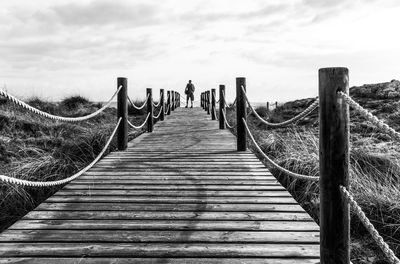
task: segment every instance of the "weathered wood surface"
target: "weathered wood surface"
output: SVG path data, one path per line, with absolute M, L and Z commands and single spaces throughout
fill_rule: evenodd
M 112 153 L 105 157 L 92 169 L 66 186 L 0 235 L 0 263 L 190 263 L 283 263 L 319 263 L 319 228 L 290 195 L 250 151 L 236 152 L 236 138 L 228 131 L 218 129 L 218 122 L 212 121 L 201 108 L 187 109 L 179 108 L 163 122 L 156 123 L 153 133 L 145 134 L 129 143 L 126 151 Z

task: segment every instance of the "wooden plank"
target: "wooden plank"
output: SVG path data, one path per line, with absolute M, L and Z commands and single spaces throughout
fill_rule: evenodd
M 170 180 L 166 179 L 158 181 L 150 180 L 152 179 L 146 180 L 136 180 L 132 179 L 120 180 L 95 180 L 94 182 L 97 184 L 144 184 L 146 185 L 151 184 L 166 185 L 164 184 L 173 185 L 232 185 L 266 185 L 273 186 L 279 185 L 278 183 L 265 180 L 232 180 L 228 181 L 224 180 L 203 180 L 195 178 L 189 181 L 181 180 Z M 94 180 L 84 180 L 79 178 L 72 183 L 86 184 L 92 182 Z
M 186 197 L 184 196 L 193 197 L 205 197 L 225 197 L 223 196 L 244 197 L 291 197 L 289 193 L 285 191 L 272 191 L 268 192 L 258 191 L 218 191 L 196 190 L 189 191 L 173 190 L 146 190 L 148 191 L 140 190 L 109 190 L 106 192 L 103 190 L 88 189 L 90 190 L 62 190 L 57 193 L 57 195 L 66 196 L 152 196 L 175 197 Z
M 106 230 L 53 230 L 50 232 L 47 230 L 7 230 L 0 235 L 0 242 L 95 242 L 128 242 L 132 243 L 139 242 L 170 242 L 174 243 L 185 242 L 198 242 L 203 243 L 207 242 L 214 243 L 278 243 L 297 244 L 301 243 L 308 244 L 319 244 L 319 232 L 285 232 L 263 231 L 167 231 L 162 231 L 136 230 L 132 231 L 128 230 L 115 230 L 111 232 Z
M 77 230 L 95 229 L 110 230 L 195 230 L 206 230 L 243 231 L 245 230 L 260 231 L 319 231 L 319 227 L 314 222 L 308 221 L 250 221 L 233 221 L 229 220 L 219 221 L 215 221 L 181 220 L 148 220 L 144 221 L 140 220 L 117 220 L 83 220 L 20 220 L 13 225 L 8 229 L 45 229 L 52 230 L 56 229 Z
M 200 175 L 196 176 L 172 175 L 150 175 L 152 176 L 146 175 L 112 175 L 112 177 L 109 175 L 86 175 L 78 177 L 81 180 L 101 179 L 106 180 L 116 180 L 131 179 L 136 180 L 145 179 L 160 180 L 164 179 L 171 180 L 190 180 L 194 179 L 205 180 L 249 180 L 249 176 L 233 175 L 235 176 L 218 176 Z M 267 176 L 251 176 L 251 180 L 265 180 L 273 182 L 277 182 L 276 178 L 272 178 Z
M 249 176 L 250 180 L 252 176 L 265 176 L 274 177 L 270 173 L 260 172 L 252 172 L 248 171 L 244 172 L 238 172 L 222 171 L 218 172 L 194 171 L 157 171 L 158 172 L 152 171 L 147 171 L 145 172 L 141 171 L 137 172 L 133 171 L 122 171 L 117 170 L 113 171 L 89 171 L 83 174 L 84 175 L 140 175 L 149 175 L 147 176 L 156 175 L 168 175 L 197 176 L 201 175 L 210 176 L 233 176 L 237 175 L 244 176 Z
M 200 197 L 165 197 L 143 196 L 74 196 L 64 196 L 56 194 L 46 200 L 48 202 L 115 202 L 126 203 L 124 202 L 133 203 L 200 203 L 198 204 L 205 203 L 203 204 L 212 203 L 266 203 L 297 204 L 297 202 L 291 197 L 236 197 L 232 196 L 220 197 L 208 197 L 204 196 Z
M 285 190 L 282 186 L 278 185 L 227 185 L 201 185 L 201 188 L 197 185 L 188 184 L 176 185 L 142 184 L 111 184 L 113 183 L 105 184 L 100 184 L 95 182 L 83 183 L 71 183 L 64 187 L 63 190 L 73 190 L 77 189 L 86 190 L 92 189 L 93 190 L 153 190 L 197 190 L 210 191 L 214 190 L 216 191 L 223 190 L 227 191 L 228 190 L 249 190 L 272 191 L 281 191 Z
M 303 245 L 293 244 L 231 244 L 187 243 L 152 243 L 150 247 L 148 243 L 114 243 L 111 245 L 108 243 L 92 243 L 88 244 L 82 243 L 24 243 L 22 247 L 20 243 L 2 243 L 2 249 L 0 252 L 0 257 L 15 257 L 23 255 L 36 256 L 60 256 L 79 257 L 83 255 L 94 257 L 106 257 L 110 256 L 129 257 L 212 257 L 312 257 L 319 257 L 319 245 L 301 244 Z
M 229 204 L 198 204 L 194 203 L 180 204 L 166 204 L 158 203 L 160 204 L 136 203 L 93 203 L 89 202 L 85 203 L 48 203 L 46 202 L 39 205 L 35 210 L 42 210 L 61 211 L 65 210 L 86 211 L 95 211 L 99 210 L 106 211 L 186 211 L 190 212 L 194 211 L 211 212 L 215 211 L 224 212 L 305 212 L 298 204 L 244 204 L 237 204 L 233 203 Z
M 88 257 L 80 258 L 45 258 L 41 257 L 37 258 L 21 258 L 17 257 L 13 258 L 9 258 L 0 259 L 0 263 L 5 263 L 9 264 L 14 263 L 23 264 L 27 263 L 32 264 L 52 264 L 56 263 L 61 264 L 107 264 L 111 263 L 126 264 L 138 263 L 143 264 L 152 264 L 156 263 L 171 264 L 169 263 L 178 264 L 265 264 L 266 260 L 262 258 L 112 258 L 108 257 L 104 258 L 92 258 Z M 319 259 L 301 258 L 268 258 L 267 262 L 270 264 L 320 264 Z
M 112 219 L 126 220 L 130 219 L 155 220 L 204 220 L 263 220 L 273 221 L 312 221 L 311 217 L 306 213 L 268 212 L 205 212 L 201 211 L 193 212 L 171 212 L 159 211 L 155 212 L 143 211 L 134 211 L 136 212 L 128 211 L 91 211 L 87 212 L 77 211 L 40 211 L 36 210 L 23 217 L 24 220 L 29 220 L 52 219 L 57 220 L 61 219 L 76 220 L 99 219 L 97 220 Z

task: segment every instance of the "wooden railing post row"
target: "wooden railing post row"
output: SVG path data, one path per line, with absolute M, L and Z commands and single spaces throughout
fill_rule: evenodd
M 167 115 L 170 115 L 171 113 L 171 92 L 169 89 L 167 92 L 167 107 L 165 108 L 169 109 L 167 111 Z
M 128 119 L 128 115 L 127 82 L 127 78 L 122 77 L 118 77 L 117 80 L 117 90 L 121 85 L 122 87 L 118 94 L 117 99 L 117 120 L 122 119 L 119 125 L 119 127 L 117 133 L 117 142 L 118 150 L 124 150 L 127 148 L 128 138 L 128 125 L 127 121 Z
M 146 95 L 148 96 L 147 107 L 147 114 L 149 114 L 149 116 L 147 124 L 147 132 L 153 132 L 153 126 L 154 122 L 153 117 L 153 105 L 152 92 L 152 88 L 147 88 L 146 91 Z
M 211 108 L 210 110 L 211 106 L 210 108 L 211 103 L 210 100 L 211 100 L 210 95 L 211 95 L 209 89 L 207 92 L 207 113 L 209 116 L 210 112 Z
M 225 96 L 224 98 L 225 90 L 225 85 L 219 85 L 219 128 L 221 129 L 225 129 L 225 123 L 223 115 L 223 111 L 225 111 Z
M 237 124 L 237 150 L 240 151 L 246 151 L 247 147 L 247 142 L 246 140 L 247 134 L 243 119 L 244 117 L 245 121 L 247 116 L 246 111 L 247 111 L 246 106 L 246 101 L 245 97 L 243 93 L 242 87 L 243 85 L 245 92 L 246 90 L 246 79 L 243 77 L 239 77 L 237 78 L 236 79 L 236 102 Z
M 164 101 L 164 89 L 160 89 L 160 112 L 161 110 L 160 117 L 160 121 L 164 121 L 165 117 L 165 109 L 164 104 L 165 106 Z
M 216 90 L 217 89 L 213 88 L 211 90 L 211 116 L 212 120 L 216 120 L 216 109 L 215 111 L 216 107 Z
M 319 70 L 319 107 L 320 141 L 319 145 L 320 177 L 319 185 L 320 191 L 320 258 L 321 264 L 342 263 L 350 264 L 350 253 L 349 249 L 350 233 L 350 215 L 349 205 L 342 196 L 340 190 L 340 184 L 347 188 L 349 185 L 349 105 L 337 94 L 338 90 L 348 94 L 349 87 L 348 68 L 323 68 Z

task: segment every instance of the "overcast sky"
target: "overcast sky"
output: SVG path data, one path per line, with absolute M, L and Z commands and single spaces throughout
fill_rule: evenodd
M 234 98 L 235 77 L 246 77 L 249 95 L 252 101 L 281 101 L 317 95 L 318 69 L 322 67 L 341 66 L 348 67 L 350 71 L 350 85 L 383 82 L 400 78 L 400 0 L 253 0 L 249 1 L 239 0 L 108 0 L 0 0 L 0 88 L 6 87 L 9 92 L 26 98 L 33 95 L 52 100 L 57 100 L 69 95 L 79 94 L 97 101 L 107 100 L 116 88 L 117 76 L 128 77 L 129 95 L 134 98 L 144 97 L 145 87 L 172 89 L 182 92 L 188 79 L 193 79 L 197 92 L 227 84 L 227 97 Z

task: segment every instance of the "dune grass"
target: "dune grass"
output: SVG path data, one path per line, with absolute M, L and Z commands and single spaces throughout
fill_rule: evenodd
M 64 123 L 40 117 L 3 100 L 0 106 L 0 174 L 33 181 L 47 181 L 65 178 L 77 172 L 86 166 L 99 154 L 109 137 L 116 124 L 116 108 L 109 108 L 99 115 L 87 121 L 76 123 Z M 46 188 L 27 188 L 9 184 L 0 183 L 0 230 L 4 229 L 38 205 L 42 201 L 61 188 L 61 186 Z M 63 116 L 81 116 L 90 114 L 103 106 L 97 103 L 92 103 L 88 100 L 79 96 L 66 98 L 59 103 L 46 102 L 38 98 L 32 98 L 26 101 L 31 105 L 44 111 Z M 139 112 L 134 117 L 130 115 L 130 120 L 135 123 L 141 123 L 144 119 L 144 112 Z M 130 140 L 143 132 L 144 131 L 134 131 L 130 135 Z M 115 149 L 115 138 L 108 151 Z
M 351 149 L 350 156 L 351 192 L 368 217 L 396 254 L 400 256 L 400 144 L 376 129 L 356 114 L 351 114 Z M 285 128 L 271 129 L 260 123 L 253 115 L 249 116 L 248 123 L 253 134 L 263 151 L 281 166 L 298 173 L 315 176 L 319 175 L 319 152 L 318 111 L 314 111 L 306 120 Z M 387 263 L 385 258 L 356 216 L 351 214 L 352 259 L 353 263 Z M 319 219 L 319 192 L 318 183 L 294 179 L 282 174 L 278 170 L 271 168 L 271 171 L 277 178 L 292 194 L 296 199 L 318 223 Z M 259 114 L 273 122 L 279 122 L 287 119 L 304 110 L 313 100 L 306 100 L 297 107 L 290 106 L 277 108 L 275 111 L 269 112 L 262 108 L 256 110 Z M 388 101 L 380 104 L 379 108 L 373 107 L 375 113 L 397 129 L 398 123 L 393 122 L 394 118 L 399 115 L 399 104 Z M 232 108 L 227 115 L 230 123 L 235 124 L 235 113 Z M 371 107 L 371 101 L 363 106 Z M 250 148 L 255 151 L 249 141 Z M 265 161 L 266 166 L 271 166 Z

